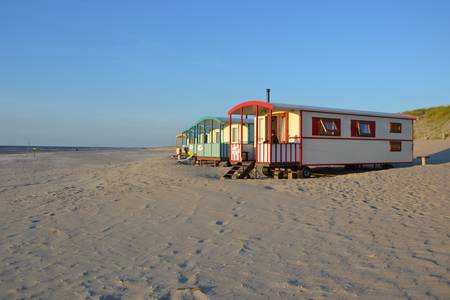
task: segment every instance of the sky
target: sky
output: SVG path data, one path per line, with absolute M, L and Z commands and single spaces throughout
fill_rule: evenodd
M 225 116 L 228 109 L 240 102 L 252 99 L 265 100 L 265 89 L 271 88 L 273 102 L 388 112 L 399 112 L 416 108 L 450 104 L 450 0 L 324 1 L 138 1 L 0 0 L 0 145 L 110 146 L 131 147 L 174 145 L 176 133 L 204 115 Z

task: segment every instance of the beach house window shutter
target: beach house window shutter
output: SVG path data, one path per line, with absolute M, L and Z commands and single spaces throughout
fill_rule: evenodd
M 370 131 L 371 135 L 371 137 L 375 137 L 376 133 L 376 122 L 374 121 L 370 121 L 369 124 Z
M 351 120 L 351 136 L 353 137 L 357 137 L 358 135 L 358 121 L 356 120 Z
M 315 135 L 319 135 L 320 118 L 313 117 L 312 120 L 312 134 Z
M 334 119 L 334 120 L 336 127 L 336 132 L 333 134 L 336 136 L 340 136 L 341 134 L 341 120 L 339 119 Z
M 401 123 L 397 123 L 391 122 L 390 125 L 390 133 L 401 133 L 402 131 L 402 125 Z

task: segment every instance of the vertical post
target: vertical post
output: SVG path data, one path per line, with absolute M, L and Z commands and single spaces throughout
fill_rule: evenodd
M 198 124 L 196 124 L 195 129 L 195 143 L 198 144 L 199 142 L 198 135 L 199 131 Z
M 232 159 L 232 149 L 231 145 L 232 135 L 232 113 L 230 113 L 229 116 L 229 153 L 228 155 L 231 162 Z
M 302 111 L 299 112 L 300 117 L 299 124 L 299 133 L 300 151 L 300 165 L 304 164 L 303 163 L 303 125 L 302 127 L 303 120 Z
M 258 105 L 256 105 L 255 120 L 256 124 L 254 125 L 255 131 L 256 129 L 255 138 L 256 136 L 255 141 L 256 146 L 255 151 L 255 160 L 258 162 L 259 138 L 259 118 L 258 120 L 259 114 L 258 109 L 259 109 Z
M 210 155 L 211 157 L 216 156 L 213 153 L 213 147 L 214 131 L 214 121 L 215 120 L 211 119 L 211 123 L 210 136 L 209 141 L 210 147 L 209 145 L 210 151 Z M 220 154 L 219 152 L 219 156 L 220 158 Z
M 240 161 L 243 161 L 243 154 L 242 156 L 243 150 L 243 109 L 241 106 L 240 113 Z
M 226 155 L 222 155 L 222 123 L 219 123 L 219 139 L 218 141 L 219 145 L 219 149 L 221 157 Z
M 269 163 L 273 162 L 272 161 L 272 109 L 270 109 L 270 113 L 269 128 L 269 159 Z
M 206 120 L 203 120 L 203 144 L 206 144 L 207 137 L 206 128 Z
M 412 143 L 411 141 L 411 162 L 414 162 L 414 120 L 411 120 L 411 129 L 412 127 L 411 135 L 412 133 L 411 139 Z

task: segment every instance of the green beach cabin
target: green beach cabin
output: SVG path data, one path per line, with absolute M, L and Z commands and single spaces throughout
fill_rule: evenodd
M 214 161 L 229 161 L 229 143 L 230 133 L 229 118 L 221 117 L 205 116 L 198 120 L 190 127 L 186 129 L 182 132 L 183 139 L 182 142 L 183 148 L 188 150 L 189 154 L 196 157 L 197 160 Z M 241 143 L 241 136 L 243 136 L 242 143 L 247 144 L 254 144 L 254 139 L 253 120 L 244 120 L 242 130 L 240 127 L 240 120 L 233 118 L 232 123 L 232 142 Z

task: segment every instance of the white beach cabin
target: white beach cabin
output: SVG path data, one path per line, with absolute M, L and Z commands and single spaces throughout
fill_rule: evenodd
M 413 159 L 413 123 L 414 117 L 400 114 L 351 110 L 265 102 L 256 100 L 239 103 L 228 111 L 229 119 L 238 114 L 242 123 L 250 116 L 254 117 L 255 131 L 255 142 L 251 145 L 244 145 L 240 143 L 230 143 L 231 163 L 238 164 L 246 160 L 255 160 L 256 165 L 262 165 L 264 174 L 270 174 L 276 168 L 280 168 L 300 170 L 300 177 L 310 177 L 310 166 L 327 166 L 344 165 L 349 167 L 370 164 L 385 167 L 395 163 L 411 163 Z M 235 140 L 231 135 L 230 140 Z

